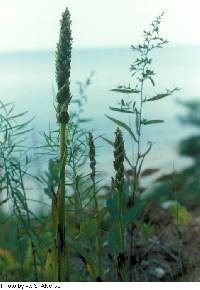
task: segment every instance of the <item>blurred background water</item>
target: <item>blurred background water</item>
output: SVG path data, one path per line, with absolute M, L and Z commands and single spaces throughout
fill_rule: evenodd
M 170 46 L 164 49 L 158 50 L 154 56 L 154 66 L 156 74 L 156 86 L 151 93 L 163 92 L 167 88 L 179 87 L 181 90 L 173 95 L 159 101 L 150 103 L 144 107 L 144 116 L 148 118 L 159 119 L 164 119 L 166 123 L 150 126 L 146 126 L 144 132 L 144 144 L 150 140 L 155 143 L 151 153 L 146 161 L 146 167 L 158 167 L 166 172 L 183 167 L 190 161 L 178 156 L 177 151 L 177 145 L 180 140 L 191 133 L 192 128 L 184 127 L 178 122 L 177 117 L 184 113 L 183 108 L 177 102 L 177 100 L 187 100 L 196 98 L 198 99 L 200 95 L 200 52 L 200 47 L 196 46 Z M 30 51 L 28 52 L 6 53 L 0 53 L 0 97 L 3 102 L 15 102 L 17 111 L 28 111 L 30 116 L 34 116 L 32 138 L 31 143 L 37 146 L 40 138 L 39 133 L 48 130 L 49 121 L 53 127 L 56 123 L 55 112 L 53 106 L 54 95 L 53 91 L 56 91 L 55 74 L 55 51 Z M 94 131 L 97 137 L 100 134 L 113 140 L 115 127 L 104 115 L 107 114 L 120 117 L 109 110 L 109 106 L 116 106 L 122 96 L 112 92 L 110 90 L 121 84 L 125 84 L 132 83 L 131 76 L 129 69 L 130 65 L 134 60 L 135 56 L 130 48 L 110 48 L 106 49 L 77 49 L 73 50 L 72 63 L 71 90 L 74 97 L 78 94 L 77 81 L 85 81 L 86 77 L 93 71 L 94 75 L 92 83 L 87 92 L 88 101 L 85 107 L 84 117 L 92 118 L 91 122 L 87 124 L 87 128 Z M 99 140 L 98 143 L 98 163 L 99 169 L 109 172 L 112 168 L 113 155 L 110 146 Z M 126 139 L 126 149 L 132 155 L 132 144 Z

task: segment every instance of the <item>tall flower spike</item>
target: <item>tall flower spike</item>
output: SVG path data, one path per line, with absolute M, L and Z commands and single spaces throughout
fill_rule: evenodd
M 71 59 L 72 41 L 71 30 L 71 26 L 70 13 L 67 7 L 64 13 L 63 13 L 61 21 L 60 20 L 61 25 L 60 32 L 59 41 L 57 45 L 56 60 L 56 79 L 58 88 L 57 99 L 58 104 L 57 113 L 57 118 L 59 123 L 64 123 L 64 124 L 68 123 L 69 119 L 68 110 L 68 106 L 71 98 L 70 87 L 70 77 Z
M 90 131 L 89 136 L 89 154 L 90 164 L 91 172 L 90 176 L 91 174 L 91 179 L 94 180 L 96 174 L 95 165 L 96 167 L 95 151 L 95 147 L 92 133 Z
M 121 190 L 123 188 L 124 180 L 124 161 L 125 157 L 124 144 L 122 133 L 120 129 L 118 127 L 117 130 L 115 134 L 116 135 L 114 145 L 114 163 L 113 161 L 115 172 L 116 170 L 115 181 L 114 179 L 115 187 L 119 190 Z
M 57 109 L 57 119 L 59 123 L 60 127 L 60 164 L 59 181 L 57 201 L 58 201 L 58 215 L 57 238 L 57 251 L 58 273 L 58 281 L 70 281 L 69 267 L 69 260 L 70 259 L 69 252 L 69 248 L 65 238 L 65 219 L 66 205 L 65 200 L 66 184 L 65 179 L 66 181 L 67 149 L 67 143 L 68 129 L 66 125 L 69 121 L 68 106 L 70 102 L 71 97 L 70 90 L 70 73 L 71 55 L 72 45 L 71 26 L 70 15 L 68 7 L 62 15 L 60 32 L 59 41 L 57 45 L 56 62 L 56 79 L 58 88 L 57 99 L 58 104 Z

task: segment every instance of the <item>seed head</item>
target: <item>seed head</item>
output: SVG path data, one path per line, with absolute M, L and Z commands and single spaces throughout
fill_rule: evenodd
M 59 105 L 57 110 L 58 112 L 58 121 L 62 123 L 66 123 L 69 121 L 68 110 L 68 106 L 71 98 L 70 89 L 70 79 L 71 59 L 72 41 L 71 30 L 71 26 L 70 13 L 67 7 L 64 13 L 63 12 L 62 18 L 60 22 L 61 23 L 59 41 L 57 45 L 56 60 L 56 78 L 58 89 L 57 97 L 57 101 Z
M 95 153 L 95 147 L 92 133 L 90 131 L 89 136 L 89 155 L 90 163 L 91 173 L 90 175 L 93 180 L 94 180 L 96 174 L 96 170 L 95 168 L 96 164 Z
M 115 182 L 115 187 L 119 190 L 121 190 L 123 186 L 124 182 L 124 161 L 125 157 L 124 144 L 122 133 L 120 129 L 118 127 L 117 130 L 115 134 L 116 135 L 114 145 L 114 163 L 113 161 L 115 171 L 116 171 L 115 179 L 114 184 Z

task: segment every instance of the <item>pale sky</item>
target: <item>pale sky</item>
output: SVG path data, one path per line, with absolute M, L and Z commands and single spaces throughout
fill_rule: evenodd
M 72 26 L 74 42 L 74 47 L 93 47 L 116 46 L 127 46 L 140 40 L 141 33 L 156 16 L 164 10 L 165 14 L 162 26 L 162 34 L 169 39 L 171 44 L 200 44 L 200 0 L 0 0 L 0 51 L 15 50 L 46 49 L 53 49 L 58 39 L 59 22 L 62 12 L 68 4 L 72 17 Z

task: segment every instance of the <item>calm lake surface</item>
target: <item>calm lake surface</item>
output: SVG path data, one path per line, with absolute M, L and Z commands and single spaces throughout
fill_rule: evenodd
M 144 117 L 156 119 L 164 119 L 165 123 L 157 125 L 145 127 L 143 143 L 145 143 L 150 140 L 155 143 L 151 153 L 146 161 L 146 166 L 158 167 L 165 171 L 171 171 L 183 167 L 190 160 L 180 158 L 177 153 L 177 146 L 179 141 L 193 131 L 193 129 L 181 126 L 177 120 L 177 116 L 184 113 L 183 108 L 177 103 L 177 99 L 182 100 L 186 100 L 200 97 L 200 47 L 188 47 L 170 47 L 160 50 L 154 55 L 155 59 L 154 64 L 157 87 L 150 91 L 152 95 L 168 88 L 178 87 L 182 89 L 174 95 L 159 101 L 150 103 L 144 107 Z M 32 51 L 34 52 L 0 53 L 0 98 L 5 102 L 12 102 L 16 103 L 16 111 L 29 111 L 29 116 L 35 116 L 33 123 L 35 130 L 32 134 L 32 143 L 38 146 L 39 132 L 47 130 L 50 122 L 53 127 L 56 122 L 53 104 L 53 88 L 56 90 L 54 63 L 55 65 L 55 55 L 54 51 Z M 128 46 L 127 48 L 91 49 L 73 50 L 72 65 L 71 89 L 74 96 L 78 93 L 77 81 L 84 81 L 91 71 L 95 72 L 92 83 L 87 92 L 88 101 L 85 107 L 85 111 L 84 116 L 94 120 L 87 125 L 89 129 L 93 130 L 97 137 L 100 134 L 113 140 L 115 127 L 104 115 L 107 114 L 117 117 L 118 115 L 109 110 L 109 105 L 114 106 L 120 101 L 122 95 L 111 92 L 109 90 L 121 84 L 127 85 L 132 82 L 129 70 L 130 64 L 134 61 L 135 55 Z M 111 171 L 113 157 L 111 148 L 102 141 L 98 140 L 98 165 L 100 170 Z M 127 140 L 126 147 L 128 152 L 132 153 L 132 144 Z

